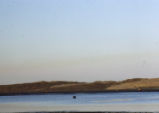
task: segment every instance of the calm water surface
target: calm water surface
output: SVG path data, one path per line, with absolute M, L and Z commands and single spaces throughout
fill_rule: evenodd
M 159 92 L 123 92 L 121 93 L 87 93 L 67 94 L 54 94 L 34 95 L 30 95 L 10 96 L 0 96 L 0 111 L 3 106 L 3 109 L 7 109 L 7 105 L 9 109 L 10 108 L 13 108 L 18 106 L 25 107 L 28 105 L 28 106 L 45 107 L 43 106 L 47 107 L 47 109 L 51 108 L 56 107 L 70 106 L 92 106 L 90 107 L 97 106 L 102 106 L 107 110 L 106 108 L 110 106 L 116 108 L 116 109 L 121 107 L 129 107 L 131 108 L 136 105 L 136 106 L 140 106 L 140 105 L 144 106 L 145 104 L 150 107 L 152 106 L 152 109 L 150 110 L 157 109 L 153 108 L 155 104 L 156 105 L 157 105 L 159 109 Z M 72 98 L 75 94 L 77 98 L 75 99 Z M 140 108 L 132 108 L 137 110 Z M 64 110 L 65 110 L 65 108 L 61 109 Z
M 123 93 L 92 93 L 94 94 L 89 93 L 85 93 L 69 94 L 53 94 L 35 95 L 29 95 L 11 96 L 0 96 L 0 103 L 18 103 L 22 102 L 23 103 L 36 104 L 41 105 L 46 104 L 51 105 L 49 104 L 56 105 L 66 105 L 83 104 L 125 104 L 150 103 L 159 103 L 159 92 L 129 92 L 125 93 L 125 92 Z M 74 99 L 71 97 L 75 95 L 78 98 Z

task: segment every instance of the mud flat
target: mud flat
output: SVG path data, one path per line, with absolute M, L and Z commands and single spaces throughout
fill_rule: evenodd
M 56 111 L 58 112 L 13 112 L 16 113 L 159 113 L 159 112 L 110 112 L 112 111 L 108 112 L 110 111 L 100 112 L 80 112 L 76 111 L 78 112 L 74 111 L 67 112 L 63 111 L 58 111 L 60 112 Z
M 19 113 L 23 112 L 38 113 L 65 113 L 86 112 L 103 113 L 114 113 L 112 112 L 119 113 L 123 113 L 121 112 L 128 113 L 151 113 L 151 112 L 155 113 L 159 113 L 159 104 L 135 104 L 117 105 L 113 105 L 115 104 L 109 105 L 78 105 L 66 106 L 68 105 L 62 106 L 56 106 L 52 105 L 48 106 L 35 106 L 27 104 L 20 103 L 18 104 L 0 104 L 0 112 L 7 113 L 15 112 Z

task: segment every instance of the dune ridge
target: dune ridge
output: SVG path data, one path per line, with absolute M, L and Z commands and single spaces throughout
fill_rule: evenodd
M 89 83 L 90 82 L 83 82 L 65 81 L 52 81 L 50 82 L 42 81 L 30 83 L 17 84 L 5 85 L 0 85 L 0 95 L 10 95 L 27 94 L 31 94 L 50 93 L 75 93 L 82 92 L 80 93 L 91 92 L 111 92 L 130 91 L 159 91 L 159 78 L 150 78 L 152 79 L 144 78 L 132 78 L 134 79 L 129 79 L 121 81 L 97 81 Z

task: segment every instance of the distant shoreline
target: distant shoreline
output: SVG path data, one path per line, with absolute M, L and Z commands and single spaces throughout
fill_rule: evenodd
M 19 93 L 15 94 L 17 93 L 11 94 L 0 94 L 0 96 L 17 96 L 30 95 L 43 95 L 56 94 L 89 94 L 102 93 L 122 93 L 126 92 L 124 93 L 129 92 L 159 92 L 159 90 L 150 90 L 148 91 L 104 91 L 90 92 L 58 92 L 44 93 Z
M 32 95 L 51 94 L 59 94 L 78 93 L 107 93 L 130 92 L 158 92 L 159 90 L 159 78 L 148 79 L 146 78 L 136 78 L 132 79 L 129 79 L 121 81 L 99 81 L 87 83 L 88 82 L 75 82 L 69 81 L 71 82 L 65 81 L 59 81 L 45 82 L 47 81 L 28 83 L 19 84 L 7 85 L 0 85 L 0 96 L 20 95 Z

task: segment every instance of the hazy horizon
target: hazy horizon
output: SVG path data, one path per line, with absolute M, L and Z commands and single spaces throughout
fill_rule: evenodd
M 159 9 L 159 0 L 78 0 L 80 1 L 71 0 L 0 0 L 0 84 L 9 84 L 38 81 L 59 81 L 63 80 L 70 81 L 82 81 L 115 80 L 121 80 L 131 78 L 155 78 L 159 77 L 159 71 L 158 67 L 159 63 L 159 31 L 158 33 L 159 25 L 159 17 L 158 13 Z

